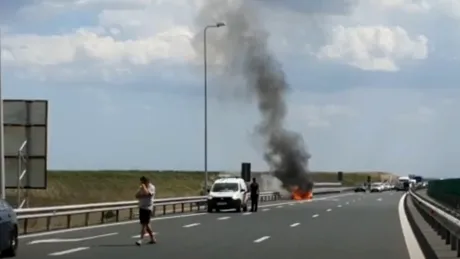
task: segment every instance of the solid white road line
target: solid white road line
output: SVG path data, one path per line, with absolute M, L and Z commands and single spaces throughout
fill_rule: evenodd
M 76 248 L 70 249 L 58 252 L 50 253 L 49 256 L 57 256 L 64 255 L 77 252 L 85 250 L 90 249 L 90 247 L 78 247 Z
M 260 243 L 270 238 L 270 236 L 266 236 L 262 237 L 258 239 L 254 240 L 254 243 Z
M 187 228 L 194 227 L 200 225 L 200 223 L 193 223 L 191 224 L 185 225 L 182 227 Z
M 411 259 L 421 259 L 425 258 L 425 257 L 422 251 L 418 242 L 417 241 L 406 215 L 406 212 L 404 206 L 405 198 L 407 194 L 406 192 L 400 199 L 398 206 L 398 212 L 400 220 L 402 231 L 405 241 L 408 252 Z
M 283 208 L 283 206 L 278 206 L 275 208 Z
M 311 217 L 314 218 L 315 218 L 319 216 L 320 215 L 316 214 Z
M 56 243 L 75 242 L 79 242 L 89 240 L 106 237 L 116 235 L 118 235 L 118 233 L 107 233 L 109 234 L 105 234 L 87 237 L 81 238 L 62 239 L 57 238 L 57 239 L 36 240 L 34 240 L 28 243 L 28 245 L 38 244 L 45 243 Z
M 291 227 L 295 227 L 301 224 L 299 223 L 294 223 L 289 226 Z

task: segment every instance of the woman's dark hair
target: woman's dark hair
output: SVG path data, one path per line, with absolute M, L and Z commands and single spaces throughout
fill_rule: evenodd
M 140 179 L 141 182 L 149 182 L 148 178 L 147 178 L 144 176 L 143 175 Z

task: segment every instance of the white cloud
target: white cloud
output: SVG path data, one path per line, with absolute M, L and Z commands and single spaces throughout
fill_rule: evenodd
M 181 61 L 186 61 L 194 58 L 194 53 L 189 44 L 189 40 L 193 35 L 188 27 L 174 27 L 169 30 L 159 33 L 151 37 L 132 40 L 117 40 L 110 36 L 104 36 L 84 30 L 79 30 L 73 34 L 57 35 L 53 36 L 25 35 L 7 35 L 3 41 L 3 46 L 7 59 L 7 64 L 17 66 L 38 66 L 61 65 L 82 61 L 101 63 L 108 65 L 120 65 L 126 62 L 133 65 L 146 65 L 161 59 L 171 59 Z
M 369 1 L 370 3 L 383 9 L 391 10 L 396 9 L 402 10 L 411 13 L 423 13 L 429 11 L 431 8 L 429 1 L 421 0 L 417 1 L 409 0 L 375 0 L 373 1 Z
M 403 113 L 395 116 L 395 120 L 398 122 L 405 124 L 428 124 L 432 122 L 436 115 L 436 111 L 432 108 L 423 106 L 419 106 L 413 111 L 407 113 Z
M 417 60 L 426 59 L 428 55 L 427 38 L 423 35 L 419 35 L 412 39 L 403 28 L 399 27 L 367 26 L 347 27 L 341 26 L 337 26 L 333 31 L 330 44 L 322 47 L 318 54 L 318 58 L 341 61 L 364 70 L 374 70 L 395 71 L 399 70 L 399 62 L 408 59 Z
M 321 105 L 317 104 L 311 104 L 309 105 L 300 105 L 294 106 L 290 113 L 290 117 L 294 120 L 299 120 L 298 124 L 304 125 L 310 128 L 321 128 L 328 127 L 332 126 L 337 119 L 346 119 L 352 117 L 357 116 L 358 113 L 352 108 L 348 106 L 343 105 L 331 104 L 325 104 Z

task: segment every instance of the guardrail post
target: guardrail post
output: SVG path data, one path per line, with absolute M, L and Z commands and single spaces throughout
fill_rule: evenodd
M 167 214 L 166 213 L 166 205 L 163 205 L 163 215 Z
M 451 239 L 451 250 L 456 251 L 457 247 L 457 239 L 454 234 L 453 236 L 452 234 Z
M 67 215 L 67 226 L 65 227 L 70 228 L 71 228 L 71 215 Z
M 84 222 L 85 226 L 89 226 L 89 213 L 85 213 L 85 224 Z
M 457 257 L 460 257 L 460 239 L 457 239 L 457 247 L 456 245 L 457 253 Z
M 28 219 L 26 219 L 28 218 L 24 219 L 23 230 L 24 234 L 26 234 L 28 229 Z
M 47 217 L 46 220 L 46 229 L 48 232 L 51 228 L 51 217 Z
M 120 212 L 117 208 L 115 217 L 116 219 L 115 218 L 116 222 L 119 222 L 119 218 Z
M 186 211 L 184 209 L 185 206 L 184 203 L 181 203 L 181 212 L 182 212 Z
M 176 212 L 176 207 L 174 203 L 173 205 L 173 214 L 177 213 Z
M 451 242 L 451 232 L 450 234 L 449 230 L 446 229 L 446 233 L 444 234 L 446 234 L 445 241 L 446 245 L 449 245 Z
M 132 208 L 130 208 L 129 211 L 129 219 L 132 220 L 133 220 L 134 216 L 134 212 Z M 154 215 L 155 215 L 155 212 L 151 213 Z

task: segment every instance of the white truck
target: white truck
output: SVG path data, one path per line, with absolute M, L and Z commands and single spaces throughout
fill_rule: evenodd
M 399 191 L 405 191 L 405 189 L 404 184 L 407 183 L 409 184 L 409 187 L 413 187 L 416 183 L 416 181 L 415 179 L 411 179 L 407 176 L 403 176 L 398 178 L 398 181 L 395 187 L 396 190 Z

